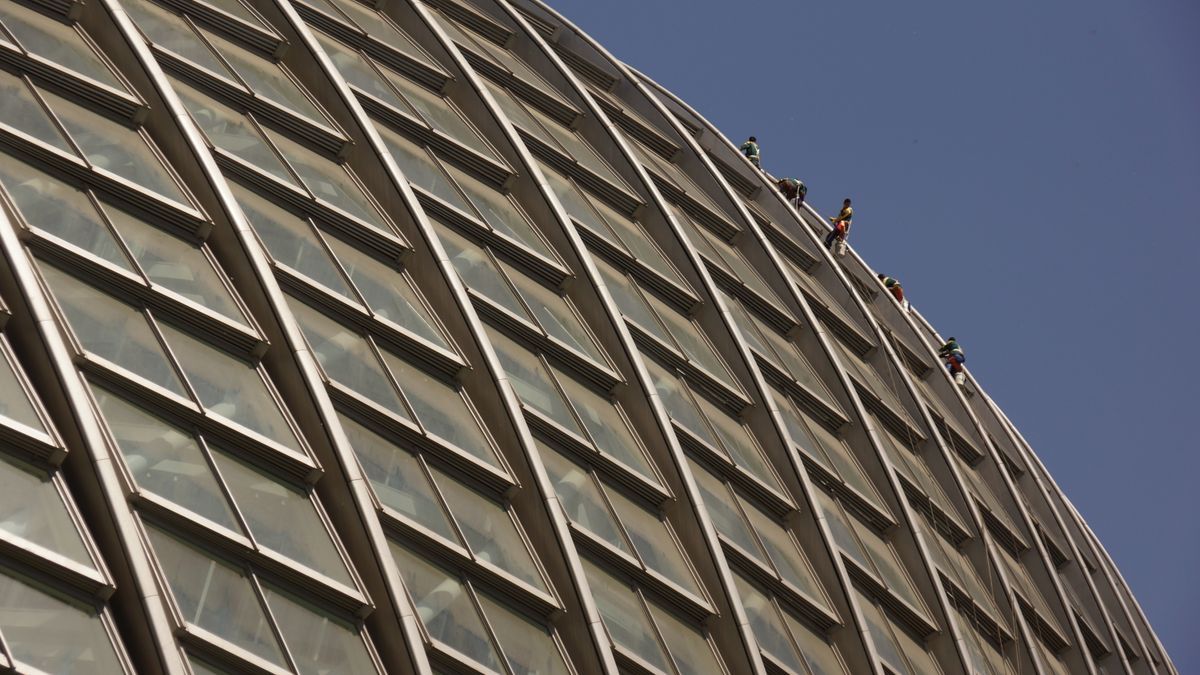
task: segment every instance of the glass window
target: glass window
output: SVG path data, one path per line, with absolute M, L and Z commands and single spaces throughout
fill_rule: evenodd
M 866 548 L 876 569 L 882 576 L 888 588 L 915 608 L 921 610 L 924 606 L 907 574 L 904 572 L 901 564 L 890 544 L 881 538 L 871 530 L 854 519 L 850 520 L 860 539 Z
M 703 468 L 693 462 L 689 462 L 704 504 L 715 529 L 746 552 L 760 560 L 766 559 L 748 525 L 738 510 L 735 498 L 728 487 Z
M 520 579 L 542 590 L 548 590 L 544 581 L 538 571 L 531 554 L 522 538 L 512 517 L 507 508 L 499 505 L 441 472 L 433 470 L 434 480 L 441 490 L 470 548 L 479 560 L 492 564 Z
M 345 80 L 351 85 L 363 92 L 413 117 L 417 117 L 416 113 L 386 82 L 364 56 L 351 48 L 317 30 L 312 30 L 313 34 Z
M 185 298 L 241 323 L 245 321 L 229 290 L 222 282 L 212 264 L 200 248 L 171 235 L 124 211 L 108 207 L 107 213 L 116 230 L 124 240 L 130 251 L 151 281 L 179 294 Z
M 839 507 L 834 500 L 819 490 L 816 495 L 835 544 L 840 550 L 851 558 L 864 570 L 873 571 L 873 568 L 857 539 L 851 531 Z
M 432 128 L 488 157 L 495 159 L 495 155 L 471 125 L 463 118 L 450 101 L 399 75 L 385 70 L 385 75 L 403 94 L 409 103 Z
M 411 453 L 344 416 L 339 415 L 341 425 L 365 473 L 381 503 L 445 538 L 457 542 L 458 538 L 418 458 Z
M 251 11 L 238 0 L 205 0 L 206 3 L 251 25 L 264 31 L 273 33 L 271 28 L 258 19 Z
M 264 590 L 268 605 L 296 663 L 299 672 L 321 675 L 334 673 L 365 674 L 378 672 L 362 638 L 350 627 L 325 615 L 318 613 L 291 596 L 267 586 Z
M 416 416 L 427 432 L 452 444 L 490 465 L 498 467 L 499 461 L 492 446 L 478 422 L 462 392 L 457 388 L 431 376 L 388 352 L 383 351 L 384 361 L 403 390 Z
M 296 438 L 258 369 L 168 326 L 161 326 L 165 337 L 177 356 L 183 371 L 196 392 L 200 401 L 209 411 L 227 418 L 289 447 L 296 447 Z
M 752 631 L 760 649 L 796 675 L 804 675 L 806 671 L 803 661 L 792 642 L 778 610 L 770 598 L 740 576 L 735 574 L 735 584 Z
M 434 221 L 439 238 L 452 264 L 465 286 L 485 297 L 517 316 L 532 322 L 531 318 L 509 283 L 499 271 L 486 249 L 477 246 L 448 227 Z
M 734 463 L 764 483 L 778 491 L 782 494 L 786 494 L 748 428 L 702 396 L 695 396 L 701 413 L 711 424 Z
M 633 256 L 661 275 L 683 286 L 687 285 L 642 227 L 627 216 L 618 212 L 602 200 L 591 198 L 591 203 L 598 209 Z
M 646 565 L 694 594 L 701 595 L 699 586 L 680 548 L 665 519 L 652 513 L 624 495 L 618 490 L 609 488 L 608 492 L 613 506 L 639 555 Z
M 788 612 L 784 610 L 783 614 L 785 623 L 790 629 L 794 640 L 800 647 L 800 652 L 807 664 L 812 675 L 845 675 L 846 669 L 840 658 L 834 645 L 805 626 Z
M 412 418 L 381 365 L 369 342 L 359 334 L 295 299 L 288 303 L 302 330 L 314 354 L 329 378 L 401 417 L 411 420 Z
M 140 311 L 92 288 L 74 277 L 50 265 L 43 263 L 38 266 L 60 305 L 73 331 L 85 349 L 124 368 L 180 396 L 187 397 L 186 391 L 146 319 Z
M 615 578 L 599 567 L 584 559 L 582 563 L 599 613 L 614 643 L 663 672 L 670 672 L 666 656 L 637 594 L 625 583 Z
M 568 179 L 546 164 L 539 162 L 539 167 L 567 215 L 578 221 L 590 230 L 604 238 L 619 249 L 622 245 L 600 216 L 593 210 L 591 205 Z
M 597 448 L 654 483 L 658 482 L 650 463 L 633 434 L 622 418 L 616 405 L 577 380 L 553 368 L 567 399 L 574 408 Z
M 94 609 L 80 607 L 42 589 L 31 582 L 6 572 L 0 575 L 0 630 L 13 659 L 48 673 L 125 673 L 102 622 Z
M 92 388 L 96 399 L 132 477 L 140 489 L 163 497 L 213 522 L 240 533 L 241 529 L 212 471 L 201 447 L 192 435 L 174 427 L 136 406 L 102 389 Z
M 482 216 L 486 223 L 496 230 L 547 258 L 555 260 L 554 255 L 536 233 L 533 227 L 514 205 L 510 198 L 455 167 L 447 165 L 447 170 L 463 190 Z
M 563 126 L 540 111 L 531 107 L 529 112 L 541 121 L 544 128 L 555 137 L 561 146 L 565 148 L 574 159 L 595 173 L 624 189 L 625 183 L 580 134 Z
M 475 212 L 442 171 L 440 167 L 428 154 L 425 150 L 406 138 L 386 128 L 379 127 L 378 131 L 392 157 L 406 178 L 415 186 L 419 187 L 469 215 Z
M 316 199 L 330 204 L 375 229 L 394 236 L 378 211 L 362 190 L 352 179 L 346 168 L 324 157 L 304 146 L 276 133 L 267 133 L 276 146 L 299 175 Z
M 22 79 L 5 71 L 0 71 L 0 122 L 16 129 L 73 156 L 75 152 Z M 5 164 L 13 164 L 9 159 Z
M 680 673 L 689 674 L 708 674 L 715 675 L 726 672 L 718 660 L 711 645 L 700 631 L 678 619 L 670 612 L 659 607 L 652 602 L 648 602 L 651 614 Z
M 909 675 L 912 671 L 908 668 L 908 664 L 901 654 L 883 615 L 871 599 L 854 589 L 853 593 L 866 624 L 867 631 L 875 648 L 876 653 L 886 667 L 901 675 Z
M 376 315 L 403 327 L 441 347 L 451 349 L 450 344 L 437 328 L 434 320 L 418 297 L 418 293 L 404 272 L 383 263 L 334 237 L 329 237 L 327 241 L 349 276 Z
M 12 35 L 31 53 L 120 91 L 126 91 L 124 87 L 96 53 L 86 43 L 79 33 L 71 27 L 44 15 L 15 3 L 7 3 L 0 7 L 0 20 Z
M 622 535 L 613 514 L 609 510 L 599 488 L 590 473 L 552 448 L 535 439 L 535 443 L 559 501 L 570 520 L 615 547 L 633 556 L 633 550 Z
M 176 79 L 172 78 L 172 85 L 193 119 L 216 149 L 226 152 L 260 170 L 290 185 L 300 187 L 295 178 L 249 118 L 219 103 Z
M 322 573 L 348 586 L 354 586 L 312 498 L 255 468 L 235 459 L 227 452 L 215 450 L 213 454 L 218 468 L 255 539 L 263 546 Z
M 14 366 L 5 355 L 4 343 L 0 341 L 0 415 L 35 429 L 46 431 L 33 405 L 21 383 Z
M 314 123 L 324 126 L 330 125 L 325 116 L 319 111 L 306 94 L 288 75 L 280 65 L 271 62 L 213 33 L 201 31 L 212 45 L 225 59 L 256 95 L 262 96 L 280 105 L 293 113 L 307 118 Z
M 437 68 L 430 61 L 430 57 L 423 52 L 412 40 L 409 36 L 398 27 L 385 15 L 371 9 L 353 0 L 331 0 L 334 4 L 349 16 L 362 30 L 383 43 L 424 64 L 431 68 Z
M 820 601 L 825 597 L 815 579 L 804 553 L 796 544 L 788 531 L 756 507 L 743 500 L 742 505 L 751 525 L 765 548 L 770 559 L 783 580 L 793 585 L 809 595 L 812 599 Z
M 600 272 L 616 306 L 626 319 L 630 320 L 665 344 L 670 345 L 674 344 L 666 330 L 647 306 L 639 289 L 629 278 L 597 259 L 593 258 Z
M 129 0 L 121 4 L 130 15 L 149 40 L 159 47 L 174 53 L 191 63 L 231 81 L 237 81 L 229 70 L 181 17 L 151 2 L 144 0 Z
M 282 652 L 251 583 L 242 571 L 217 560 L 175 537 L 152 526 L 146 527 L 150 542 L 184 620 L 200 627 L 280 667 L 287 668 Z
M 468 593 L 467 587 L 441 568 L 430 563 L 409 550 L 393 542 L 388 542 L 406 589 L 411 597 L 418 616 L 433 640 L 448 646 L 494 671 L 503 672 L 500 660 Z
M 29 225 L 61 239 L 90 253 L 99 258 L 131 272 L 132 268 L 116 239 L 100 217 L 87 193 L 22 162 L 7 158 L 0 165 L 0 181 L 25 221 Z
M 656 390 L 672 420 L 717 451 L 723 453 L 722 447 L 694 404 L 682 381 L 650 358 L 644 358 L 643 362 L 655 383 Z
M 95 167 L 116 175 L 152 192 L 181 204 L 190 203 L 143 136 L 136 131 L 49 92 L 41 91 L 42 95 L 87 159 Z
M 276 262 L 289 267 L 348 299 L 357 302 L 356 297 L 326 252 L 309 222 L 231 181 L 230 188 L 245 216 Z
M 44 474 L 20 467 L 0 454 L 0 482 L 5 487 L 0 492 L 0 531 L 19 537 L 62 555 L 89 568 L 94 565 L 86 550 L 80 533 L 73 521 L 58 486 L 52 478 Z
M 569 300 L 508 266 L 501 263 L 508 275 L 527 304 L 536 316 L 542 328 L 551 336 L 600 363 L 605 363 L 602 354 L 571 306 Z
M 485 595 L 480 594 L 479 598 L 485 614 L 489 619 L 505 657 L 514 675 L 570 675 L 571 672 L 565 663 L 562 655 L 552 636 L 544 626 L 538 625 Z
M 724 364 L 713 348 L 702 335 L 698 327 L 690 320 L 666 305 L 651 294 L 646 294 L 646 299 L 666 325 L 687 358 L 701 368 L 719 380 L 728 383 L 730 377 Z
M 488 335 L 508 379 L 517 395 L 524 404 L 532 408 L 564 428 L 582 437 L 583 433 L 567 405 L 537 356 L 524 349 L 508 338 L 489 328 Z

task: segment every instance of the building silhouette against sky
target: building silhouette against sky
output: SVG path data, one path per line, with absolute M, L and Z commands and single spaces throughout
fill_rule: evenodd
M 829 224 L 806 206 L 796 210 L 698 112 L 611 57 L 552 10 L 533 1 L 388 0 L 375 7 L 349 0 L 0 0 L 0 669 L 52 673 L 491 673 L 553 675 L 612 673 L 1174 673 L 1174 668 L 1108 555 L 1008 420 L 973 380 L 956 387 L 934 354 L 942 339 L 917 311 L 905 312 L 858 257 L 830 258 L 820 243 Z

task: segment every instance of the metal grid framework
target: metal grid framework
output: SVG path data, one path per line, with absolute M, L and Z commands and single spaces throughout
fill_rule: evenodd
M 941 338 L 916 310 L 902 310 L 859 257 L 831 258 L 820 243 L 830 224 L 805 205 L 796 210 L 697 111 L 622 63 L 539 0 L 21 0 L 0 0 L 0 671 L 39 673 L 500 673 L 508 675 L 681 674 L 1176 673 L 1112 561 L 1017 431 L 974 380 L 956 387 L 934 355 Z

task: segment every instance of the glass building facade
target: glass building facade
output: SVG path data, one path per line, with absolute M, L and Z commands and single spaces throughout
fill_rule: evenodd
M 830 258 L 820 243 L 830 225 L 804 205 L 797 211 L 695 110 L 620 61 L 539 0 L 0 0 L 0 667 L 24 673 L 490 673 L 527 675 L 1175 673 L 1174 667 L 1110 558 L 1017 431 L 974 380 L 958 388 L 934 356 L 941 338 L 916 310 L 903 311 L 860 257 Z

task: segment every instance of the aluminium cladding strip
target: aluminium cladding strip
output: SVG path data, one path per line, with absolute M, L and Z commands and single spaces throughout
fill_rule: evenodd
M 936 332 L 915 312 L 902 312 L 857 255 L 836 261 L 819 242 L 829 225 L 807 206 L 794 211 L 706 120 L 535 0 L 397 0 L 378 7 L 351 0 L 104 0 L 84 5 L 0 0 L 8 79 L 0 139 L 12 158 L 1 173 L 1 290 L 15 309 L 4 330 L 54 422 L 46 439 L 0 420 L 0 437 L 24 460 L 63 476 L 97 542 L 93 571 L 3 534 L 0 577 L 46 558 L 58 581 L 37 581 L 95 604 L 118 670 L 148 672 L 607 672 L 1175 672 L 1108 556 L 1014 428 L 973 380 L 966 394 L 939 370 Z M 0 664 L 42 665 L 29 636 L 0 623 Z M 190 466 L 183 482 L 155 483 L 145 455 L 158 452 L 157 466 Z M 191 286 L 181 281 L 179 256 L 191 256 Z M 98 339 L 97 327 L 127 342 Z

